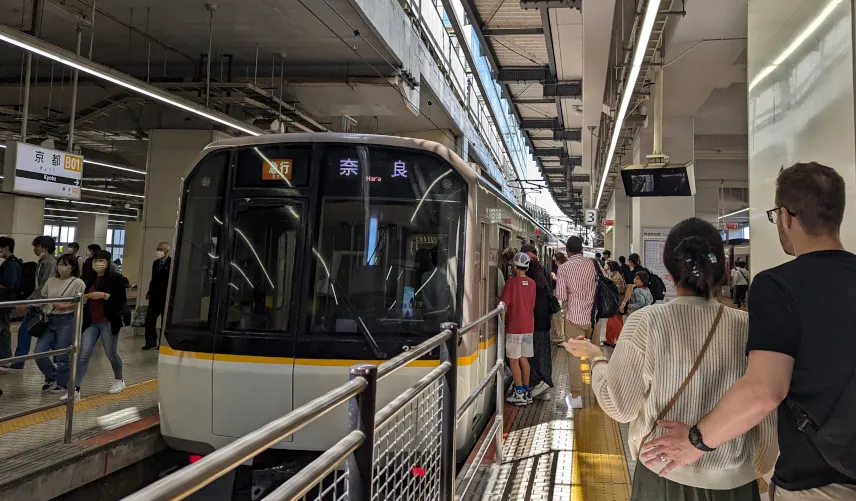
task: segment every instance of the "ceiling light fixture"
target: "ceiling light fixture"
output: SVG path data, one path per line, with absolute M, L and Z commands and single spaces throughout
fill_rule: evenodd
M 180 98 L 99 64 L 90 61 L 58 47 L 49 46 L 37 38 L 23 33 L 11 27 L 0 25 L 0 39 L 8 43 L 79 70 L 90 75 L 103 79 L 130 90 L 164 103 L 181 109 L 207 119 L 238 130 L 247 134 L 255 136 L 263 135 L 260 131 L 250 128 L 246 124 L 218 112 L 206 110 L 191 101 Z
M 605 163 L 596 201 L 594 208 L 599 206 L 618 143 L 625 118 L 641 68 L 647 48 L 659 10 L 660 0 L 648 0 L 638 40 L 634 49 L 632 64 L 620 105 L 615 117 L 614 128 Z
M 101 166 L 108 168 L 125 171 L 131 172 L 145 176 L 146 175 L 146 171 L 141 170 L 128 167 L 125 167 L 87 159 L 82 160 L 85 164 L 89 164 Z M 0 148 L 6 149 L 5 144 L 0 143 Z
M 45 210 L 57 211 L 62 212 L 69 212 L 80 213 L 101 215 L 105 215 L 115 217 L 123 217 L 132 219 L 136 219 L 137 216 L 110 213 L 106 212 L 88 211 L 77 210 L 71 209 L 49 208 L 45 208 Z
M 81 187 L 81 191 L 87 191 L 106 194 L 110 195 L 131 197 L 144 199 L 146 197 L 143 195 L 133 194 L 129 193 L 115 192 L 107 190 L 98 189 L 85 187 Z
M 831 0 L 826 6 L 809 24 L 785 49 L 781 54 L 773 60 L 771 64 L 763 68 L 752 81 L 748 88 L 751 90 L 769 75 L 798 49 L 820 26 L 832 13 L 837 6 L 842 3 L 842 0 Z
M 750 210 L 750 208 L 748 207 L 743 209 L 724 215 L 719 217 L 718 219 L 720 220 L 745 212 Z
M 112 207 L 110 204 L 104 204 L 74 200 L 61 199 L 49 198 L 45 198 L 46 201 L 50 201 L 70 203 L 85 205 L 105 207 L 109 208 Z

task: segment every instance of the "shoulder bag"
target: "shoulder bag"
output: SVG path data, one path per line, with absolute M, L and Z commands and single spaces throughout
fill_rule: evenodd
M 30 319 L 27 325 L 27 333 L 32 337 L 39 338 L 47 331 L 49 323 L 48 314 L 45 314 L 43 310 L 40 310 L 35 316 Z M 74 280 L 73 278 L 66 287 L 59 297 L 63 297 Z
M 679 388 L 664 408 L 660 412 L 655 420 L 651 430 L 642 441 L 642 445 L 647 442 L 656 429 L 658 421 L 662 420 L 671 409 L 684 391 L 694 375 L 697 371 L 709 346 L 713 336 L 719 324 L 725 308 L 724 305 L 720 305 L 719 309 L 713 323 L 701 349 L 690 371 L 681 384 Z
M 596 323 L 598 319 L 610 318 L 617 314 L 622 300 L 617 287 L 610 279 L 603 275 L 600 265 L 595 259 L 591 259 L 594 267 L 596 283 L 594 300 L 592 306 L 592 326 Z

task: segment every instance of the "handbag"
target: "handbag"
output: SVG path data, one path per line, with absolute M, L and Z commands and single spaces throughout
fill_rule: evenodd
M 37 314 L 32 318 L 30 320 L 27 325 L 27 333 L 32 337 L 39 338 L 47 331 L 49 324 L 49 315 L 45 314 L 43 310 L 39 310 Z M 63 297 L 74 280 L 71 280 L 59 297 Z
M 592 306 L 592 326 L 596 323 L 598 319 L 610 318 L 618 314 L 620 304 L 622 299 L 617 287 L 610 279 L 603 275 L 599 264 L 595 259 L 591 259 L 595 268 L 595 272 L 596 286 L 594 300 Z
M 674 405 L 698 369 L 703 358 L 712 340 L 713 335 L 720 322 L 722 316 L 725 309 L 725 305 L 720 305 L 719 309 L 712 325 L 703 345 L 690 371 L 683 381 L 679 388 L 667 404 L 658 415 L 650 432 L 643 439 L 641 443 L 643 444 L 647 442 L 656 429 L 658 421 L 662 420 Z
M 551 293 L 548 297 L 548 310 L 551 315 L 555 314 L 561 311 L 561 304 L 559 300 Z

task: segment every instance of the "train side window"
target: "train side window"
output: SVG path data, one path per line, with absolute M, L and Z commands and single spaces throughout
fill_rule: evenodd
M 300 205 L 287 205 L 246 207 L 238 211 L 232 241 L 233 249 L 227 272 L 228 302 L 226 328 L 230 330 L 273 331 L 288 331 L 292 299 L 291 294 L 295 271 L 294 266 L 300 220 Z
M 210 322 L 209 315 L 214 286 L 216 279 L 223 220 L 223 200 L 229 154 L 229 150 L 220 150 L 207 155 L 188 177 L 184 184 L 184 205 L 180 223 L 180 239 L 176 256 L 177 264 L 173 284 L 173 301 L 170 311 L 170 324 L 206 329 Z

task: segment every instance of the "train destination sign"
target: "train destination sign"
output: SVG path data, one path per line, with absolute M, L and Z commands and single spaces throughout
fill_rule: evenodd
M 82 156 L 29 144 L 9 141 L 5 153 L 5 161 L 3 191 L 41 196 L 48 196 L 79 200 L 81 191 L 83 160 Z

